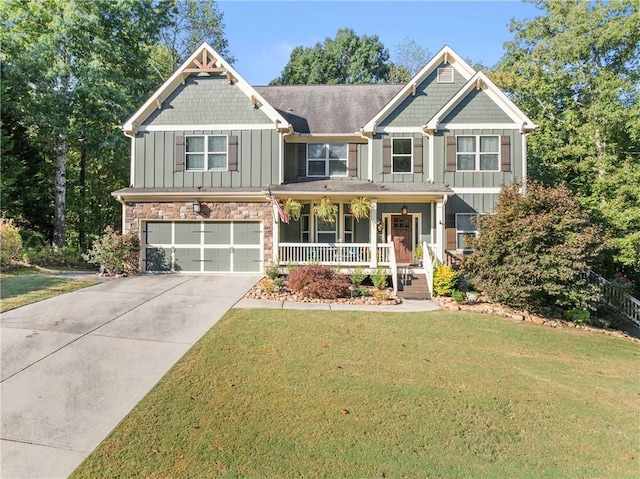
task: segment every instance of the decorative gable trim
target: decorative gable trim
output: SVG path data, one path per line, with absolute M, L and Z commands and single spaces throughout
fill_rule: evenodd
M 125 123 L 122 128 L 125 133 L 131 135 L 135 134 L 138 130 L 139 125 L 156 109 L 162 105 L 163 99 L 168 97 L 179 85 L 183 84 L 187 76 L 191 74 L 225 74 L 230 84 L 239 88 L 247 97 L 247 106 L 261 109 L 274 124 L 275 128 L 282 132 L 292 132 L 292 127 L 286 120 L 213 49 L 207 43 L 203 43 L 177 70 Z
M 520 125 L 521 132 L 529 132 L 537 127 L 483 72 L 482 72 L 478 72 L 468 80 L 464 87 L 445 104 L 423 127 L 424 130 L 437 131 L 441 121 L 471 92 L 475 89 L 484 91 L 506 115 L 513 120 L 514 124 Z
M 401 104 L 403 100 L 413 93 L 413 84 L 417 85 L 421 83 L 442 63 L 448 63 L 467 81 L 474 75 L 475 71 L 459 56 L 448 46 L 445 46 L 396 94 L 363 128 L 363 132 L 375 132 L 378 125 Z

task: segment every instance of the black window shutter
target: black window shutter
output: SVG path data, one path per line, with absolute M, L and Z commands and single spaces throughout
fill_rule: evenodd
M 446 171 L 456 171 L 456 136 L 446 136 Z
M 348 176 L 353 177 L 357 176 L 357 144 L 352 143 L 348 145 Z
M 413 173 L 423 173 L 423 137 L 413 138 Z
M 383 168 L 382 173 L 384 174 L 391 173 L 391 139 L 386 137 L 383 141 Z
M 510 147 L 510 136 L 504 135 L 506 136 L 501 136 L 501 151 L 500 149 L 501 157 L 501 171 L 507 172 L 511 170 Z
M 298 177 L 306 177 L 306 168 L 307 152 L 306 143 L 299 143 L 298 146 Z
M 184 136 L 176 136 L 175 139 L 175 171 L 185 171 L 185 143 Z
M 228 171 L 238 171 L 238 136 L 228 136 L 228 152 L 227 150 L 228 157 Z

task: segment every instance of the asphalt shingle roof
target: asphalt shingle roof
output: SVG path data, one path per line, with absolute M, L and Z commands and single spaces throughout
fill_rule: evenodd
M 357 132 L 387 104 L 405 85 L 303 85 L 254 87 L 260 95 L 292 124 L 296 132 L 318 134 L 353 133 Z

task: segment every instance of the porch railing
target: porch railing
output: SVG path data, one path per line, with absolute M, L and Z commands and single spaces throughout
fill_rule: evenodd
M 640 327 L 640 300 L 639 300 L 616 287 L 607 280 L 594 272 L 588 271 L 587 278 L 590 283 L 596 285 L 599 289 L 605 302 L 610 306 L 632 321 L 636 326 Z
M 379 266 L 391 266 L 393 245 L 389 243 L 378 244 L 376 248 L 376 257 L 372 259 L 372 249 L 370 244 L 366 243 L 280 243 L 278 247 L 278 256 L 280 263 L 284 265 L 289 263 L 298 264 L 319 264 L 323 265 L 372 267 Z

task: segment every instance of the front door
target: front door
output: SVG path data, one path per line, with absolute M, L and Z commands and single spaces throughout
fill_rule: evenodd
M 396 259 L 397 263 L 411 263 L 412 259 L 412 215 L 391 215 L 391 233 L 395 251 Z

